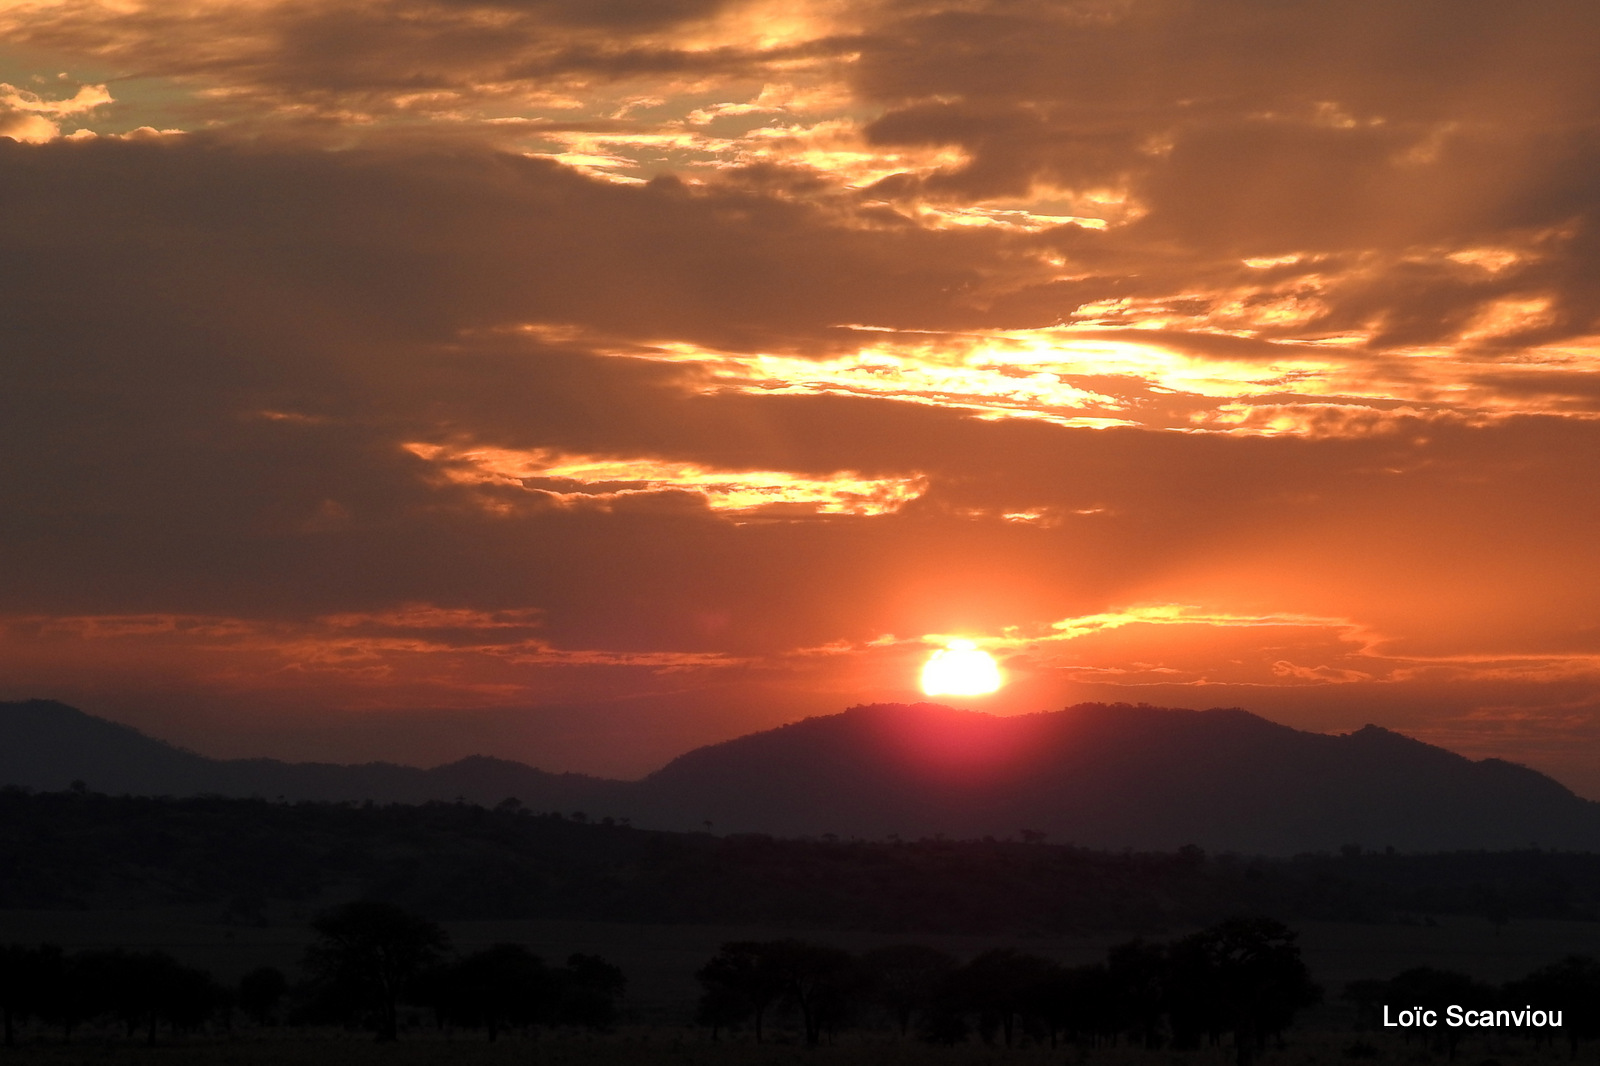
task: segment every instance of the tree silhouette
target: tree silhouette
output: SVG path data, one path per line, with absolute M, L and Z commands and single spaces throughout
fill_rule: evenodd
M 1160 1046 L 1162 1038 L 1162 1020 L 1168 1005 L 1169 963 L 1167 946 L 1136 940 L 1110 948 L 1107 958 L 1108 999 L 1113 1009 L 1105 1024 L 1110 1033 L 1125 1032 L 1149 1049 Z
M 980 1034 L 986 1042 L 992 1042 L 998 1031 L 1006 1047 L 1012 1046 L 1019 1016 L 1039 1011 L 1056 967 L 1046 959 L 1023 953 L 1011 948 L 999 948 L 982 953 L 948 978 L 949 989 L 963 1009 L 977 1013 Z
M 1600 963 L 1587 956 L 1571 955 L 1506 985 L 1502 997 L 1504 1004 L 1514 1010 L 1529 1004 L 1544 1009 L 1554 1009 L 1563 1011 L 1562 1034 L 1568 1038 L 1572 1057 L 1576 1059 L 1581 1040 L 1600 1035 L 1600 1020 L 1592 1008 L 1600 997 Z M 1533 1029 L 1536 1042 L 1541 1041 L 1549 1034 Z
M 490 1042 L 496 1041 L 500 1032 L 507 1027 L 532 1025 L 549 1015 L 555 980 L 543 962 L 522 945 L 497 944 L 431 970 L 418 983 L 419 998 L 431 1003 L 441 1020 L 473 1028 L 485 1027 Z
M 157 1015 L 171 1027 L 173 1034 L 195 1030 L 205 1024 L 218 1012 L 228 1006 L 232 999 L 231 991 L 218 983 L 208 971 L 179 965 L 171 968 L 163 967 L 164 979 L 157 1007 Z
M 110 999 L 88 958 L 93 953 L 65 956 L 58 949 L 48 948 L 43 956 L 36 1002 L 38 1015 L 43 1022 L 61 1030 L 63 1042 L 69 1042 L 73 1030 L 81 1023 L 101 1012 Z
M 1360 979 L 1346 984 L 1340 998 L 1350 1002 L 1355 1005 L 1360 1026 L 1377 1029 L 1382 1025 L 1381 1014 L 1383 1006 L 1389 1002 L 1389 982 L 1375 979 Z
M 793 1005 L 800 1013 L 805 1042 L 811 1047 L 819 1043 L 823 1029 L 832 1029 L 847 1020 L 863 987 L 862 973 L 851 953 L 826 945 L 789 939 L 764 942 L 728 942 L 696 975 L 704 990 L 698 1016 L 714 1026 L 737 1024 L 747 1018 L 754 1018 L 757 1043 L 762 1040 L 764 1018 L 772 1004 L 781 1000 Z
M 1506 1005 L 1514 1009 L 1521 1005 L 1533 1005 L 1543 1009 L 1555 1009 L 1563 1012 L 1562 1032 L 1569 1040 L 1572 1058 L 1577 1058 L 1580 1041 L 1600 1036 L 1600 1013 L 1593 1008 L 1600 1002 L 1600 963 L 1591 957 L 1572 955 L 1508 984 L 1505 989 Z
M 133 952 L 118 950 L 84 952 L 72 959 L 59 989 L 62 999 L 53 1012 L 66 1030 L 85 1019 L 108 1013 L 121 1021 L 130 1037 L 143 1028 L 148 1045 L 156 1044 L 159 1023 L 166 1022 L 175 1034 L 202 1026 L 227 1001 L 228 993 L 205 971 L 185 966 L 163 951 Z
M 887 1010 L 903 1037 L 907 1034 L 914 1016 L 930 1009 L 941 982 L 958 968 L 957 959 L 942 951 L 918 944 L 897 944 L 869 950 L 860 959 L 873 997 Z
M 353 1001 L 373 1010 L 378 1041 L 393 1041 L 398 1037 L 398 1004 L 409 983 L 449 945 L 445 932 L 435 923 L 384 901 L 360 900 L 344 904 L 319 916 L 312 925 L 319 938 L 307 949 L 304 965 L 315 978 L 349 995 Z
M 1056 967 L 1038 989 L 1038 1001 L 1031 1009 L 1047 1026 L 1051 1046 L 1055 1047 L 1061 1033 L 1071 1040 L 1097 1041 L 1103 1036 L 1113 1036 L 1122 1029 L 1120 1006 L 1114 994 L 1110 972 L 1104 963 L 1067 968 Z
M 17 943 L 0 947 L 0 1013 L 3 1017 L 3 1042 L 6 1047 L 15 1046 L 15 1025 L 36 1013 L 42 1005 L 41 994 L 47 986 L 51 967 L 60 965 L 60 948 L 45 946 L 30 948 Z
M 1220 923 L 1175 943 L 1170 950 L 1168 1013 L 1176 1043 L 1193 1047 L 1202 1032 L 1214 1038 L 1222 1031 L 1232 1031 L 1239 1066 L 1248 1066 L 1268 1034 L 1279 1033 L 1290 1024 L 1296 1011 L 1320 1001 L 1321 991 L 1310 979 L 1291 930 L 1273 919 L 1239 918 Z
M 241 977 L 236 992 L 236 1001 L 240 1009 L 257 1025 L 268 1026 L 277 1024 L 277 1011 L 287 992 L 288 984 L 285 975 L 274 967 L 264 966 L 255 969 Z
M 752 1018 L 757 1043 L 762 1043 L 764 1019 L 769 1008 L 785 993 L 785 980 L 765 944 L 756 942 L 725 942 L 716 954 L 694 975 L 703 988 L 699 1013 L 701 1018 L 714 1027 L 737 1025 Z
M 849 952 L 831 946 L 793 940 L 782 940 L 767 945 L 776 967 L 784 978 L 784 997 L 800 1011 L 806 1045 L 817 1046 L 823 1029 L 832 1029 L 848 1020 L 862 986 L 861 974 L 854 958 Z
M 564 969 L 556 973 L 557 991 L 557 1020 L 564 1024 L 580 1026 L 595 1030 L 608 1029 L 615 1021 L 619 1003 L 627 983 L 622 970 L 598 956 L 578 953 L 570 956 Z

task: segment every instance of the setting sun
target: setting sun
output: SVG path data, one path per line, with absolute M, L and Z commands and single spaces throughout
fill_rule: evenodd
M 921 676 L 921 687 L 926 695 L 981 695 L 995 692 L 1002 683 L 999 668 L 992 656 L 968 640 L 951 640 L 946 648 L 935 651 L 924 665 Z

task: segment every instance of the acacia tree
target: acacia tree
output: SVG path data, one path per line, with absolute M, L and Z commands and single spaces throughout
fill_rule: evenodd
M 1123 1032 L 1147 1048 L 1159 1047 L 1162 1040 L 1162 1018 L 1168 1007 L 1169 961 L 1167 945 L 1136 940 L 1110 948 L 1106 964 L 1107 1000 L 1112 1012 L 1100 1031 L 1112 1036 Z
M 1097 963 L 1070 968 L 1055 966 L 1038 987 L 1030 1011 L 1047 1028 L 1051 1048 L 1057 1047 L 1058 1039 L 1098 1041 L 1099 1037 L 1114 1035 L 1120 1028 L 1117 1005 L 1109 972 L 1105 964 Z
M 714 1031 L 725 1025 L 736 1025 L 753 1018 L 756 1042 L 762 1042 L 764 1017 L 769 1008 L 785 991 L 784 977 L 776 967 L 766 944 L 755 942 L 727 942 L 695 975 L 703 990 L 699 1011 L 702 1021 L 713 1026 Z
M 424 998 L 430 1000 L 441 1019 L 460 1025 L 486 1028 L 490 1043 L 496 1041 L 500 1032 L 507 1027 L 530 1025 L 547 1017 L 555 983 L 546 965 L 523 945 L 503 943 L 479 951 L 431 971 L 423 983 L 428 985 Z
M 1039 1012 L 1058 970 L 1049 960 L 1008 948 L 998 948 L 983 953 L 971 960 L 951 977 L 949 986 L 961 1008 L 978 1014 L 979 1030 L 986 1043 L 991 1042 L 998 1031 L 1007 1047 L 1012 1046 L 1017 1020 L 1024 1015 Z
M 957 959 L 942 951 L 920 944 L 896 944 L 873 949 L 863 954 L 861 962 L 874 997 L 886 1008 L 896 1023 L 903 1038 L 908 1033 L 913 1016 L 927 1011 L 931 1006 L 940 983 L 958 967 Z
M 449 939 L 438 924 L 390 903 L 368 899 L 344 904 L 321 915 L 311 923 L 319 938 L 307 949 L 304 966 L 317 979 L 336 986 L 373 1011 L 379 1041 L 394 1041 L 398 1034 L 398 1004 L 409 983 L 447 948 Z
M 794 1005 L 799 1011 L 807 1045 L 817 1045 L 824 1029 L 838 1025 L 846 1016 L 861 985 L 860 972 L 852 955 L 842 949 L 790 939 L 764 942 L 728 942 L 695 974 L 704 989 L 699 1010 L 700 1020 L 717 1028 L 753 1018 L 757 1043 L 762 1039 L 764 1017 L 770 1006 L 781 999 Z
M 627 982 L 626 977 L 620 968 L 595 955 L 576 953 L 569 956 L 565 967 L 554 973 L 557 995 L 557 1019 L 565 1024 L 581 1026 L 595 1030 L 609 1029 L 615 1020 Z
M 785 939 L 764 945 L 772 966 L 781 976 L 784 996 L 799 1009 L 807 1046 L 818 1045 L 823 1028 L 833 1028 L 848 1017 L 861 982 L 856 960 L 849 952 L 831 946 Z
M 278 1009 L 288 991 L 288 982 L 284 974 L 274 967 L 261 966 L 242 976 L 237 986 L 236 1001 L 241 1010 L 259 1026 L 276 1025 Z
M 1238 1066 L 1248 1066 L 1267 1035 L 1287 1028 L 1297 1010 L 1320 1001 L 1321 989 L 1311 982 L 1295 941 L 1297 935 L 1275 919 L 1239 918 L 1225 921 L 1177 942 L 1171 947 L 1168 1010 L 1176 1040 L 1191 1045 L 1199 1033 L 1233 1032 Z
M 72 958 L 58 986 L 58 999 L 51 1010 L 66 1031 L 76 1022 L 104 1014 L 119 1018 L 130 1038 L 143 1027 L 148 1045 L 157 1043 L 158 1024 L 166 1021 L 175 1037 L 179 1032 L 200 1027 L 231 998 L 207 971 L 185 966 L 162 951 L 131 952 L 114 949 L 84 952 Z

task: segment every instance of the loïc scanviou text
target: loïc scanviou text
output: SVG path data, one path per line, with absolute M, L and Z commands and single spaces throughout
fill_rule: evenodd
M 1536 1009 L 1528 1006 L 1518 1009 L 1479 1010 L 1450 1004 L 1442 1013 L 1443 1024 L 1450 1027 L 1477 1027 L 1516 1028 L 1539 1027 L 1559 1028 L 1562 1024 L 1562 1010 Z M 1383 1026 L 1388 1027 L 1431 1028 L 1440 1025 L 1441 1015 L 1439 1011 L 1419 1006 L 1395 1009 L 1385 1004 L 1382 1008 Z

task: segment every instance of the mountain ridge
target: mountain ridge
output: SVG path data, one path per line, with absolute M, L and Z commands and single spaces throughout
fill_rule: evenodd
M 1353 844 L 1417 851 L 1540 846 L 1600 850 L 1600 807 L 1535 770 L 1499 759 L 1474 760 L 1372 724 L 1348 734 L 1309 734 L 1232 707 L 1198 711 L 1123 704 L 1091 704 L 1005 717 L 923 703 L 862 705 L 693 749 L 637 782 L 555 773 L 491 756 L 474 756 L 428 769 L 377 762 L 351 766 L 258 759 L 213 760 L 53 701 L 0 702 L 0 783 L 60 791 L 76 780 L 108 793 L 247 796 L 289 800 L 403 802 L 464 800 L 490 806 L 512 796 L 527 808 L 629 819 L 645 827 L 794 836 L 984 838 L 1022 833 L 1085 846 L 1169 850 L 1185 845 L 1261 854 L 1329 851 Z

